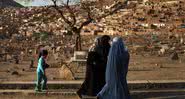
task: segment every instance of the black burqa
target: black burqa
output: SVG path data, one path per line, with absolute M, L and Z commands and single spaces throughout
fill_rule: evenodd
M 85 79 L 81 87 L 77 92 L 77 93 L 81 98 L 81 95 L 83 95 L 96 96 L 105 84 L 105 75 L 107 60 L 108 52 L 109 54 L 110 45 L 109 43 L 110 37 L 106 35 L 103 35 L 98 41 L 99 43 L 94 46 L 94 49 L 88 53 L 87 64 L 86 68 L 86 72 Z

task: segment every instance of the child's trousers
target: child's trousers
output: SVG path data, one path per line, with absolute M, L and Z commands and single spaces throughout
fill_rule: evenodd
M 40 91 L 40 90 L 46 90 L 46 85 L 47 85 L 47 77 L 42 72 L 37 72 L 37 83 L 36 83 L 36 90 Z M 43 81 L 43 82 L 42 82 Z M 42 84 L 41 84 L 42 83 Z

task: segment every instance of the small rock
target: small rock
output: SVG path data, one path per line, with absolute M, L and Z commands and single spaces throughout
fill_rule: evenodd
M 72 73 L 69 69 L 69 68 L 66 67 L 68 66 L 63 65 L 59 72 L 60 72 L 60 78 L 67 80 L 74 80 L 74 77 Z
M 159 66 L 159 64 L 155 64 L 155 66 Z
M 53 80 L 54 80 L 58 79 L 55 77 L 50 78 Z
M 175 53 L 172 53 L 170 58 L 172 59 L 170 60 L 179 60 L 179 57 L 177 52 L 173 52 Z
M 13 75 L 18 75 L 20 74 L 16 71 L 14 71 L 10 74 Z
M 34 64 L 34 60 L 32 59 L 30 64 L 30 68 L 31 68 L 35 67 L 33 66 Z
M 158 53 L 159 56 L 164 55 L 164 54 L 166 51 L 166 50 L 162 48 L 162 49 L 159 50 Z
M 52 54 L 54 55 L 54 59 L 57 60 L 59 59 L 59 53 L 54 53 L 56 54 Z
M 11 60 L 12 58 L 12 56 L 11 55 L 7 55 L 6 58 L 6 60 Z
M 5 72 L 9 73 L 10 71 L 10 69 L 9 69 Z
M 163 65 L 161 64 L 155 64 L 156 67 L 163 68 Z
M 15 61 L 15 64 L 19 64 L 19 60 L 17 58 Z
M 61 46 L 58 46 L 56 49 L 57 52 L 60 52 L 61 48 Z

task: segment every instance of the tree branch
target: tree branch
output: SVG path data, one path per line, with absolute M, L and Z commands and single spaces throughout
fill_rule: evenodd
M 50 0 L 53 2 L 54 6 L 51 6 L 56 9 L 58 13 L 60 13 L 61 16 L 64 21 L 70 26 L 74 25 L 64 16 L 62 9 L 61 11 L 59 7 L 57 4 L 57 0 Z
M 66 3 L 67 7 L 69 5 L 69 1 L 71 0 L 67 0 Z
M 91 11 L 90 6 L 89 4 L 82 3 L 81 5 L 83 10 L 84 9 L 87 13 L 87 20 L 80 25 L 79 29 L 80 31 L 83 27 L 84 26 L 85 26 L 92 22 L 93 20 L 91 13 L 92 15 Z
M 115 13 L 121 9 L 128 7 L 127 6 L 127 0 L 123 3 L 122 2 L 118 2 L 111 7 L 108 12 L 105 12 L 102 16 L 98 16 L 100 17 L 94 19 L 94 18 L 91 17 L 91 11 L 89 7 L 90 6 L 85 5 L 85 7 L 83 4 L 83 6 L 86 10 L 88 14 L 88 19 L 84 22 L 82 23 L 79 29 L 80 29 L 84 28 L 82 27 L 88 25 L 90 23 L 94 20 L 98 20 L 99 22 L 102 18 L 106 18 L 106 17 Z
M 71 24 L 73 27 L 76 23 L 76 17 L 74 12 L 73 9 L 71 9 L 69 4 L 70 0 L 67 0 L 66 3 L 67 4 L 63 3 L 63 4 L 65 8 L 69 11 L 70 15 L 70 16 L 73 20 L 74 21 L 70 23 L 73 23 Z
M 81 24 L 81 27 L 80 25 L 79 29 L 80 31 L 83 27 L 84 26 L 85 26 L 89 24 L 93 21 L 93 19 L 89 19 L 87 20 Z

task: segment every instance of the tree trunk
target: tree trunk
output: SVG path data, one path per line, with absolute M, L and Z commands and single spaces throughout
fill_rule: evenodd
M 81 43 L 81 37 L 80 33 L 77 33 L 75 36 L 75 51 L 81 51 L 82 50 Z
M 79 33 L 79 44 L 78 42 L 79 46 L 79 50 L 81 51 L 82 50 L 81 41 L 81 35 Z

